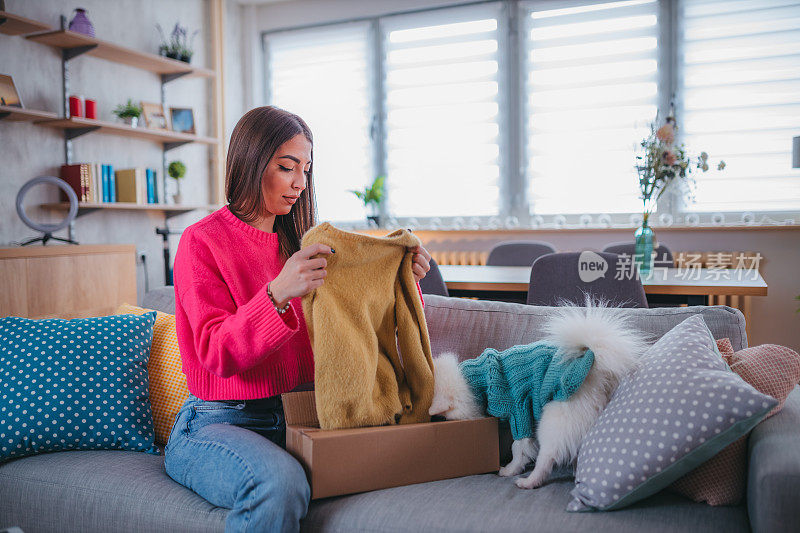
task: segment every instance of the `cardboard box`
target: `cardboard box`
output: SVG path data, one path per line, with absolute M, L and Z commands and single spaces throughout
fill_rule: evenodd
M 306 470 L 314 499 L 497 471 L 499 467 L 498 423 L 496 418 L 484 418 L 476 420 L 450 421 L 332 430 L 320 430 L 317 418 L 313 391 L 287 393 L 282 395 L 287 427 L 286 440 L 287 451 L 299 460 Z

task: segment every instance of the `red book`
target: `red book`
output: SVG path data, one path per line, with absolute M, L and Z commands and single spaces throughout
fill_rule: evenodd
M 69 184 L 76 194 L 79 202 L 88 202 L 92 201 L 91 186 L 89 174 L 89 164 L 73 164 L 71 165 L 61 165 L 60 177 Z M 67 195 L 62 190 L 61 195 L 61 201 L 68 201 Z

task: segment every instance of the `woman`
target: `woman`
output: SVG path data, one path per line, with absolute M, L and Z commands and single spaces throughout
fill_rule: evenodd
M 226 167 L 227 205 L 184 230 L 175 259 L 176 329 L 190 396 L 178 414 L 166 450 L 165 466 L 169 476 L 215 505 L 231 509 L 226 518 L 226 531 L 283 531 L 299 529 L 299 521 L 306 513 L 311 492 L 300 464 L 285 449 L 285 423 L 279 395 L 313 379 L 313 356 L 299 298 L 324 284 L 326 259 L 312 256 L 336 253 L 322 243 L 300 250 L 301 236 L 315 224 L 315 203 L 312 173 L 312 134 L 300 117 L 273 107 L 259 107 L 244 114 L 232 133 Z M 417 282 L 428 272 L 430 256 L 422 246 L 414 251 L 413 273 Z

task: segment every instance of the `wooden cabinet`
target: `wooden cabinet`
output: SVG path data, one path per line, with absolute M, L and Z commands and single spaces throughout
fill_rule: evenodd
M 34 246 L 0 249 L 0 316 L 19 316 L 31 318 L 78 318 L 113 314 L 119 304 L 124 303 L 137 304 L 135 244 L 125 245 L 68 245 Z

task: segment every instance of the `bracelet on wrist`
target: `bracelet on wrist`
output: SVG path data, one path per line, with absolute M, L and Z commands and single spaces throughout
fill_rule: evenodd
M 267 287 L 267 293 L 275 309 L 279 314 L 283 314 L 288 311 L 291 305 L 291 301 L 287 302 L 286 306 L 279 307 L 272 293 L 270 288 L 270 284 L 268 282 Z

